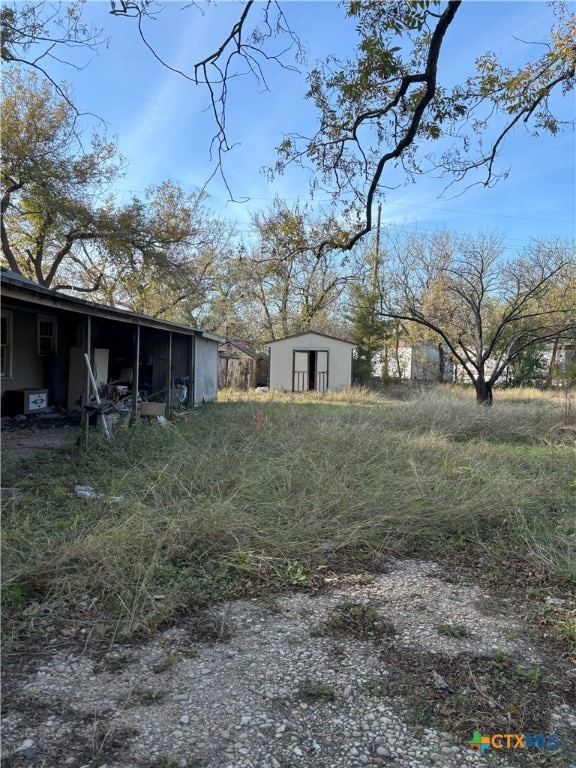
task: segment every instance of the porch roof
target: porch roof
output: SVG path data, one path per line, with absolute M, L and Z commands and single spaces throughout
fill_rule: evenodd
M 144 314 L 92 302 L 49 289 L 2 266 L 0 273 L 0 281 L 2 297 L 21 300 L 47 308 L 59 309 L 88 316 L 104 318 L 153 328 L 157 328 L 189 335 L 195 335 L 218 342 L 222 342 L 223 338 L 197 328 L 149 316 Z

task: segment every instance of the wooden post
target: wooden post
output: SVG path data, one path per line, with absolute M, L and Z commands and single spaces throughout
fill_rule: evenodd
M 188 407 L 193 407 L 195 404 L 195 361 L 196 335 L 189 335 L 189 379 L 188 402 Z
M 138 324 L 134 327 L 133 338 L 133 362 L 132 385 L 132 407 L 131 422 L 134 423 L 138 420 L 138 401 L 139 379 L 140 340 L 140 325 Z
M 87 315 L 83 330 L 84 340 L 84 352 L 90 359 L 91 347 L 91 316 Z M 82 414 L 81 419 L 82 429 L 84 433 L 84 440 L 85 450 L 88 446 L 89 420 L 89 412 L 82 407 Z M 90 379 L 86 370 L 85 372 L 85 383 L 83 401 L 83 406 L 88 405 L 90 398 Z
M 166 411 L 166 417 L 170 419 L 171 411 L 171 399 L 172 367 L 172 333 L 173 332 L 169 331 L 168 363 L 167 380 L 167 388 Z

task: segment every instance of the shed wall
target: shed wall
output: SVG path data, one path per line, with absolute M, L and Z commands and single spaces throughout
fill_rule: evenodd
M 271 389 L 283 389 L 291 392 L 293 388 L 293 362 L 294 352 L 301 351 L 328 351 L 328 390 L 332 391 L 349 387 L 352 383 L 352 353 L 353 345 L 344 341 L 310 333 L 299 336 L 276 341 L 270 348 L 270 372 L 269 385 Z
M 194 394 L 194 404 L 199 404 L 205 402 L 214 402 L 217 398 L 218 372 L 218 342 L 198 336 L 196 339 L 195 350 L 195 371 Z
M 218 379 L 219 388 L 231 387 L 244 390 L 258 386 L 261 373 L 261 360 L 245 352 L 231 342 L 219 344 Z

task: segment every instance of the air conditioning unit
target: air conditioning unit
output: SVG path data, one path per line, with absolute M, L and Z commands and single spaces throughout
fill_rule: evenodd
M 24 414 L 27 415 L 44 412 L 48 407 L 48 401 L 49 389 L 25 389 L 23 390 L 14 390 L 5 392 L 5 410 L 8 415 Z

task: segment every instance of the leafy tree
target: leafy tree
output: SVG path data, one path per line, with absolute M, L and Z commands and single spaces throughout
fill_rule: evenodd
M 94 295 L 110 304 L 119 304 L 131 310 L 185 323 L 196 322 L 205 310 L 219 280 L 220 268 L 233 246 L 234 228 L 230 223 L 216 218 L 207 208 L 205 197 L 198 193 L 186 193 L 171 180 L 147 189 L 144 199 L 134 197 L 128 205 L 116 211 L 119 229 L 113 238 L 109 238 L 84 251 L 81 258 L 74 262 L 77 283 L 95 276 L 99 281 L 99 289 Z
M 544 383 L 544 375 L 546 371 L 546 360 L 543 353 L 543 349 L 541 345 L 538 346 L 528 347 L 518 354 L 511 364 L 512 379 L 511 384 L 516 387 L 528 386 L 533 385 L 538 382 Z
M 566 122 L 551 108 L 551 95 L 571 92 L 576 81 L 576 16 L 562 0 L 553 1 L 554 21 L 538 56 L 513 69 L 490 51 L 469 64 L 469 74 L 454 84 L 454 71 L 443 68 L 442 53 L 447 41 L 459 34 L 458 21 L 466 5 L 462 0 L 393 0 L 345 0 L 343 5 L 350 23 L 351 55 L 342 60 L 332 56 L 308 70 L 308 96 L 318 111 L 318 128 L 312 136 L 290 133 L 281 142 L 275 172 L 280 173 L 292 163 L 314 170 L 311 187 L 331 191 L 337 205 L 363 214 L 363 221 L 344 243 L 327 238 L 317 243 L 318 252 L 330 247 L 350 248 L 373 227 L 372 212 L 374 199 L 390 183 L 413 179 L 422 173 L 439 172 L 450 183 L 481 183 L 488 187 L 507 174 L 498 170 L 497 157 L 516 125 L 523 124 L 535 133 L 557 133 Z M 219 47 L 179 74 L 207 87 L 216 124 L 216 142 L 221 154 L 232 147 L 227 137 L 226 102 L 235 77 L 248 71 L 261 82 L 267 60 L 286 63 L 283 56 L 268 53 L 271 38 L 287 39 L 286 49 L 295 51 L 297 61 L 303 50 L 277 2 L 256 3 L 249 0 Z M 115 4 L 116 14 L 135 16 L 141 36 L 145 17 L 153 13 L 153 2 L 124 2 Z
M 255 214 L 252 218 L 254 239 L 243 259 L 241 275 L 244 299 L 258 311 L 267 338 L 272 339 L 309 329 L 326 330 L 333 324 L 330 316 L 346 286 L 358 272 L 358 267 L 352 259 L 344 266 L 336 251 L 327 251 L 318 259 L 313 244 L 330 233 L 333 238 L 342 238 L 346 236 L 337 220 L 330 217 L 314 217 L 303 207 L 296 205 L 291 209 L 276 199 L 269 212 Z
M 115 145 L 97 134 L 91 137 L 89 150 L 84 150 L 82 139 L 77 130 L 76 114 L 68 100 L 56 96 L 46 80 L 42 80 L 33 72 L 26 74 L 17 68 L 6 68 L 2 80 L 3 130 L 1 150 L 2 221 L 1 228 L 2 255 L 11 269 L 44 285 L 62 288 L 71 286 L 57 283 L 57 275 L 62 265 L 80 245 L 114 236 L 118 227 L 109 205 L 98 208 L 93 201 L 119 176 L 121 165 Z
M 349 339 L 356 344 L 356 351 L 354 361 L 354 380 L 360 383 L 369 383 L 374 374 L 374 359 L 376 354 L 383 350 L 390 335 L 388 324 L 384 321 L 379 313 L 379 296 L 372 291 L 356 284 L 350 291 L 353 308 L 349 318 L 350 328 Z
M 391 323 L 384 321 L 380 313 L 382 299 L 378 283 L 380 264 L 379 241 L 379 229 L 373 249 L 369 247 L 365 259 L 367 270 L 358 282 L 353 283 L 349 291 L 350 310 L 348 318 L 350 328 L 348 336 L 356 345 L 353 369 L 353 378 L 360 383 L 369 383 L 374 374 L 374 361 L 375 355 L 383 350 L 392 333 Z
M 262 327 L 260 307 L 248 297 L 245 284 L 247 276 L 245 254 L 242 249 L 236 246 L 231 248 L 226 258 L 219 260 L 216 266 L 212 289 L 198 318 L 200 326 L 227 339 L 243 339 L 257 346 L 258 340 L 265 340 L 269 336 Z
M 508 68 L 491 52 L 476 61 L 476 73 L 455 85 L 448 85 L 454 73 L 442 70 L 440 54 L 448 36 L 458 34 L 455 21 L 464 5 L 458 0 L 441 3 L 434 0 L 383 2 L 376 0 L 347 0 L 347 15 L 356 25 L 358 42 L 352 56 L 342 61 L 332 56 L 311 70 L 309 95 L 319 114 L 319 127 L 311 138 L 289 134 L 279 147 L 278 172 L 293 163 L 310 166 L 318 172 L 312 183 L 332 190 L 335 200 L 348 199 L 352 208 L 363 205 L 365 221 L 345 246 L 350 247 L 372 228 L 373 199 L 388 178 L 397 179 L 398 169 L 410 180 L 423 173 L 440 171 L 449 184 L 464 182 L 471 176 L 478 182 L 478 172 L 485 171 L 481 183 L 489 187 L 504 175 L 496 167 L 496 157 L 514 126 L 521 122 L 537 131 L 557 132 L 563 124 L 551 110 L 549 97 L 555 91 L 567 92 L 574 88 L 576 55 L 573 41 L 576 35 L 576 16 L 562 3 L 555 3 L 556 19 L 541 57 L 515 70 Z
M 555 18 L 538 56 L 513 69 L 490 51 L 469 64 L 468 74 L 454 84 L 454 71 L 443 68 L 442 54 L 448 40 L 459 35 L 458 21 L 466 12 L 463 0 L 393 0 L 345 0 L 344 7 L 350 23 L 350 55 L 341 61 L 333 56 L 308 68 L 309 98 L 318 111 L 318 128 L 312 137 L 290 134 L 281 142 L 275 172 L 281 173 L 289 164 L 300 164 L 315 171 L 311 184 L 332 192 L 336 204 L 362 213 L 362 220 L 345 241 L 328 237 L 315 244 L 319 252 L 334 247 L 350 248 L 373 227 L 372 202 L 389 185 L 430 172 L 440 172 L 449 183 L 482 183 L 489 187 L 505 174 L 498 170 L 497 157 L 516 126 L 523 124 L 534 133 L 557 133 L 565 123 L 551 105 L 551 95 L 571 92 L 576 79 L 576 16 L 562 0 L 553 0 Z M 227 101 L 238 75 L 251 74 L 266 88 L 266 68 L 272 62 L 292 69 L 303 61 L 303 47 L 288 22 L 280 2 L 248 0 L 241 8 L 236 22 L 222 33 L 222 42 L 207 55 L 193 51 L 188 69 L 178 69 L 167 59 L 163 59 L 147 36 L 147 22 L 161 23 L 162 3 L 145 0 L 111 0 L 110 11 L 115 16 L 132 17 L 143 42 L 168 69 L 207 90 L 216 127 L 214 139 L 219 163 L 234 144 L 228 137 Z M 2 50 L 3 59 L 39 63 L 52 48 L 44 39 L 45 29 L 57 52 L 63 45 L 89 42 L 92 38 L 82 26 L 77 3 L 50 16 L 51 3 L 19 3 L 3 5 L 4 43 Z M 188 13 L 199 12 L 195 2 L 182 6 Z M 213 13 L 218 22 L 218 7 L 200 10 Z M 49 31 L 62 24 L 61 37 Z M 72 13 L 71 27 L 65 23 L 67 13 Z
M 95 134 L 90 141 L 90 149 L 83 149 L 87 141 L 79 134 L 77 115 L 69 100 L 58 97 L 46 80 L 40 80 L 35 72 L 26 74 L 15 68 L 8 68 L 3 78 L 2 205 L 1 243 L 3 261 L 13 270 L 47 287 L 91 293 L 94 298 L 151 314 L 186 320 L 203 305 L 214 281 L 214 264 L 230 248 L 231 228 L 208 213 L 203 195 L 188 194 L 170 180 L 148 190 L 143 200 L 137 197 L 120 206 L 109 193 L 110 185 L 119 178 L 122 166 L 114 144 Z
M 0 54 L 2 61 L 39 74 L 49 82 L 58 95 L 77 111 L 69 92 L 59 83 L 52 78 L 49 69 L 51 60 L 67 63 L 76 68 L 80 68 L 86 64 L 75 55 L 77 51 L 90 52 L 107 42 L 101 30 L 85 22 L 82 18 L 83 0 L 74 0 L 65 3 L 55 2 L 16 2 L 3 4 L 0 9 Z
M 534 241 L 515 257 L 504 257 L 500 238 L 493 235 L 455 238 L 443 232 L 431 237 L 410 237 L 395 244 L 388 266 L 388 274 L 383 294 L 385 301 L 383 316 L 422 326 L 442 339 L 454 360 L 473 383 L 478 403 L 490 404 L 492 387 L 505 370 L 528 349 L 554 339 L 558 333 L 567 334 L 576 329 L 576 298 L 573 291 L 576 257 L 573 244 L 557 242 Z

